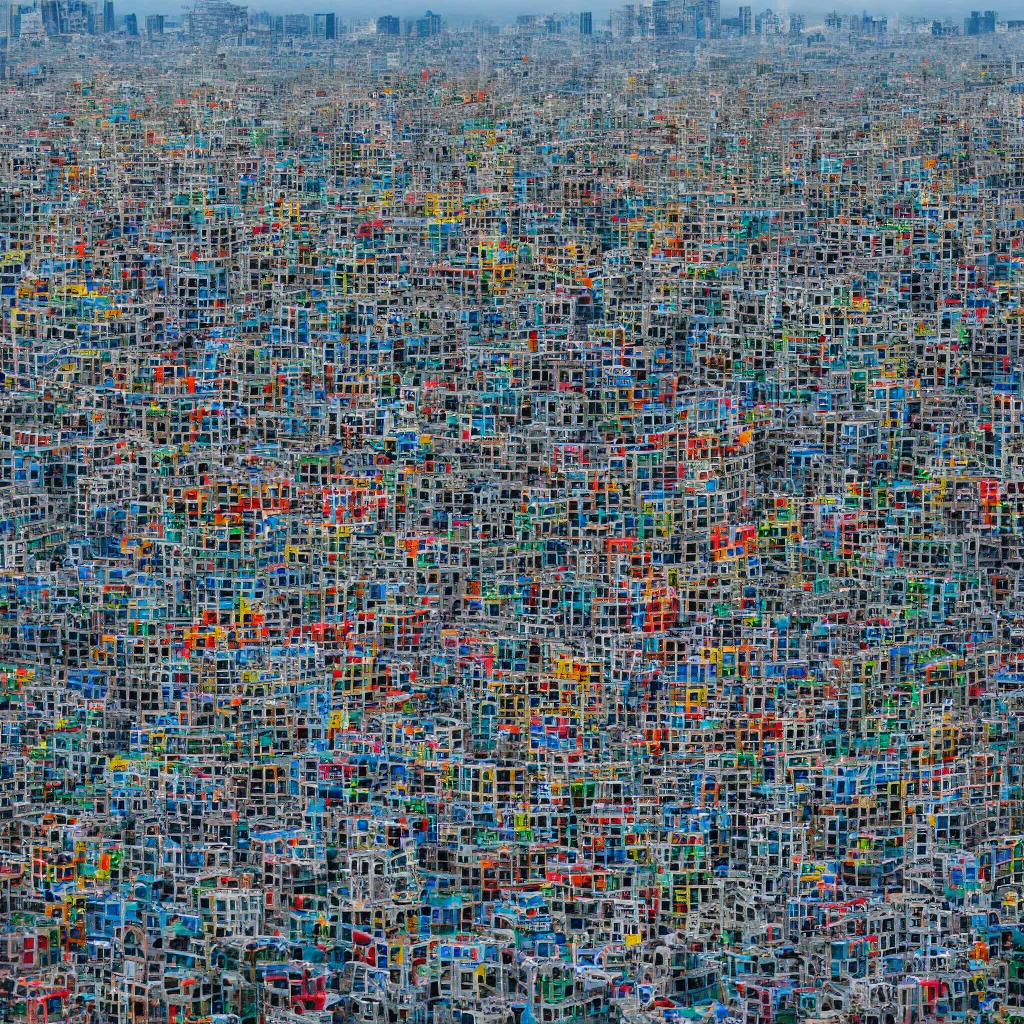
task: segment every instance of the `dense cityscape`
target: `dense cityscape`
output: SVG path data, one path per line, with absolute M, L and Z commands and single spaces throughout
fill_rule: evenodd
M 524 16 L 256 11 L 221 0 L 145 14 L 81 0 L 39 0 L 0 8 L 0 1017 L 30 1024 L 1024 1024 L 1024 12 L 964 11 L 959 17 L 722 8 L 718 0 L 657 0 L 613 9 Z

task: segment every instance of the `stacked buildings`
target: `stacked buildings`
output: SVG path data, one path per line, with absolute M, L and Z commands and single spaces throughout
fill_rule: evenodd
M 1024 685 L 1024 36 L 944 37 L 850 28 L 763 33 L 760 44 L 717 38 L 718 7 L 653 6 L 649 29 L 605 33 L 444 28 L 433 13 L 408 37 L 384 15 L 364 38 L 331 38 L 329 17 L 314 14 L 304 44 L 253 46 L 238 6 L 205 0 L 180 33 L 147 21 L 151 41 L 63 32 L 37 11 L 8 53 L 0 144 L 0 1008 L 6 1020 L 108 1024 L 571 1024 L 1019 1023 L 1024 1015 Z

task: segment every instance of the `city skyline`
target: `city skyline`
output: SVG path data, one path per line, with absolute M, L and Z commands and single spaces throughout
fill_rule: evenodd
M 950 19 L 960 22 L 978 8 L 976 4 L 954 0 L 904 0 L 894 5 L 866 4 L 858 6 L 812 2 L 804 3 L 782 0 L 773 9 L 778 15 L 801 14 L 809 27 L 838 9 L 878 17 L 924 19 Z M 435 11 L 451 28 L 466 28 L 482 20 L 511 24 L 521 15 L 541 17 L 551 14 L 550 7 L 542 2 L 488 5 L 487 17 L 482 19 L 479 5 L 452 0 Z M 340 24 L 354 22 L 370 23 L 386 13 L 404 20 L 413 20 L 423 16 L 424 6 L 416 0 L 397 0 L 382 11 L 379 2 L 362 2 L 346 3 L 331 10 Z M 137 0 L 131 3 L 114 3 L 119 28 L 125 15 L 136 13 L 141 28 L 145 15 L 163 14 L 171 27 L 182 23 L 195 4 L 169 5 L 158 0 Z M 277 16 L 304 15 L 310 18 L 326 11 L 328 4 L 262 1 L 257 4 L 246 5 L 250 15 L 266 12 Z M 623 8 L 621 3 L 602 0 L 558 13 L 572 19 L 584 11 L 591 13 L 594 31 L 606 30 L 612 13 Z M 736 17 L 745 4 L 728 5 L 721 14 L 725 18 Z M 102 9 L 103 0 L 93 4 L 98 11 Z M 645 6 L 652 7 L 657 0 L 649 0 Z M 42 7 L 46 0 L 39 0 L 37 6 Z M 767 4 L 755 11 L 771 7 Z

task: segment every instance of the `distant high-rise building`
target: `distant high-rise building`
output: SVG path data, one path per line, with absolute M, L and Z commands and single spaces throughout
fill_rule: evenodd
M 115 29 L 115 16 L 113 0 L 104 0 L 102 28 L 104 34 L 114 33 Z
M 186 26 L 188 34 L 193 38 L 214 41 L 224 38 L 237 38 L 244 35 L 248 29 L 248 10 L 246 6 L 232 4 L 226 0 L 199 0 L 187 15 Z
M 442 29 L 442 24 L 440 16 L 428 10 L 423 18 L 417 19 L 415 23 L 415 34 L 420 38 L 429 38 L 440 34 Z
M 721 5 L 720 0 L 703 0 L 703 18 L 706 38 L 718 39 L 721 34 Z
M 654 0 L 648 5 L 628 5 L 612 14 L 612 31 L 615 38 L 667 38 L 677 36 L 688 38 L 720 38 L 722 24 L 720 0 Z
M 310 33 L 310 20 L 307 14 L 287 14 L 284 19 L 284 32 L 285 36 L 298 37 L 307 37 Z
M 42 0 L 38 8 L 45 34 L 49 36 L 70 34 L 74 35 L 93 34 L 95 30 L 95 9 L 90 0 Z
M 972 11 L 969 18 L 965 19 L 963 32 L 967 35 L 982 35 L 995 33 L 997 15 L 995 11 L 989 10 L 984 12 Z
M 20 12 L 20 23 L 19 32 L 20 38 L 28 40 L 41 40 L 47 35 L 41 11 L 38 7 Z
M 158 14 L 151 14 L 146 17 L 146 35 L 149 40 L 162 37 L 164 33 L 165 16 Z
M 127 35 L 135 37 L 138 36 L 138 28 L 137 15 L 133 13 L 125 15 L 124 21 L 124 29 Z
M 593 34 L 593 25 L 592 12 L 585 11 L 580 13 L 579 20 L 579 34 L 588 36 Z
M 39 10 L 42 20 L 44 33 L 48 36 L 53 36 L 62 34 L 67 30 L 61 19 L 62 10 L 59 0 L 44 0 L 39 5 Z
M 64 0 L 64 9 L 62 18 L 65 32 L 74 35 L 94 35 L 96 30 L 96 12 L 94 3 L 90 0 Z
M 628 40 L 639 38 L 646 34 L 645 12 L 642 7 L 631 3 L 612 11 L 611 18 L 611 30 L 614 38 Z
M 739 9 L 739 33 L 741 37 L 746 37 L 751 36 L 753 28 L 752 6 L 741 6 Z
M 865 36 L 870 38 L 883 39 L 887 32 L 887 18 L 877 19 L 865 13 L 861 15 L 850 15 L 848 25 L 849 29 L 852 34 Z
M 791 14 L 789 21 L 789 33 L 791 37 L 799 37 L 803 31 L 805 26 L 804 16 L 801 14 Z
M 337 37 L 337 23 L 336 14 L 332 12 L 314 14 L 313 23 L 313 33 L 315 38 L 327 40 L 335 40 Z
M 686 37 L 702 39 L 708 35 L 703 1 L 686 5 L 683 9 L 681 27 L 683 33 Z
M 670 0 L 654 0 L 652 7 L 652 18 L 653 30 L 655 37 L 660 38 L 667 37 L 670 33 L 670 28 L 672 20 L 672 14 Z
M 780 21 L 777 15 L 770 8 L 755 17 L 755 33 L 759 36 L 766 37 L 778 35 L 780 32 Z
M 401 31 L 399 18 L 391 15 L 386 15 L 377 18 L 376 27 L 378 35 L 389 36 L 399 36 Z

